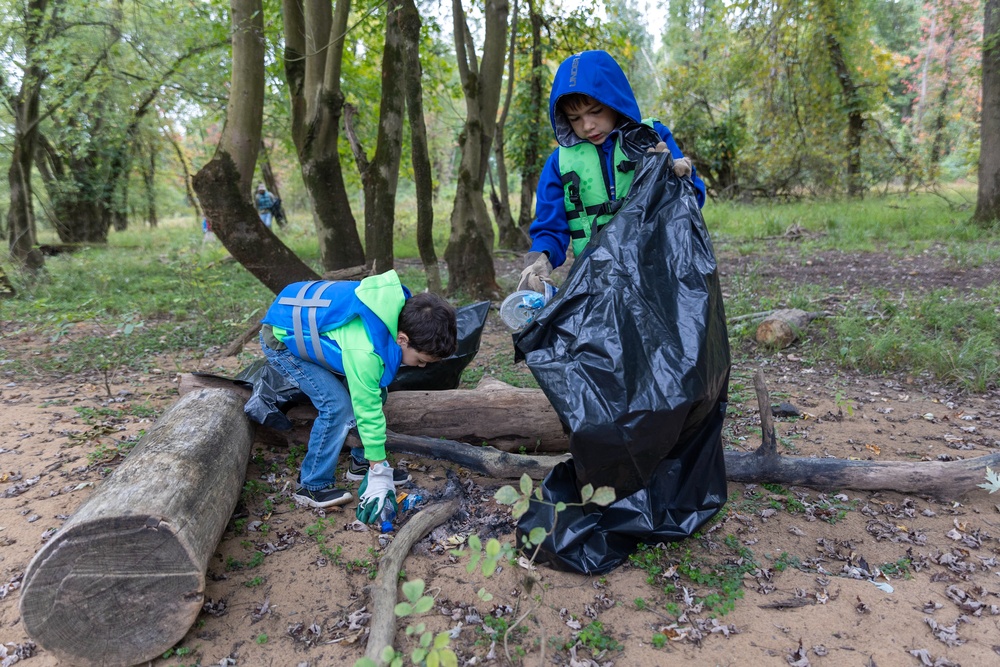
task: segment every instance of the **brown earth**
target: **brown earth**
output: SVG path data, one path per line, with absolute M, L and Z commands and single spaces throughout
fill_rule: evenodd
M 731 483 L 728 508 L 697 537 L 661 551 L 655 577 L 631 562 L 600 578 L 537 568 L 541 585 L 526 591 L 521 567 L 506 565 L 491 579 L 472 573 L 448 549 L 472 533 L 514 541 L 509 511 L 491 498 L 504 481 L 482 477 L 447 462 L 398 457 L 395 464 L 408 467 L 415 478 L 408 491 L 431 497 L 454 472 L 469 494 L 463 511 L 420 543 L 404 564 L 407 579 L 423 578 L 437 603 L 421 620 L 433 631 L 451 630 L 459 665 L 519 664 L 588 665 L 1000 665 L 1000 504 L 985 491 L 943 500 L 896 494 L 773 488 Z M 247 476 L 265 490 L 242 501 L 209 566 L 204 610 L 172 656 L 152 661 L 152 665 L 345 665 L 363 656 L 367 627 L 366 591 L 386 537 L 352 530 L 353 505 L 323 513 L 296 506 L 288 499 L 298 473 L 288 449 L 257 445 Z M 0 373 L 0 636 L 2 665 L 14 664 L 16 656 L 37 667 L 59 664 L 49 652 L 32 644 L 18 618 L 19 586 L 29 559 L 118 463 L 117 446 L 136 440 L 177 397 L 177 373 L 199 371 L 232 374 L 260 352 L 250 348 L 241 358 L 181 357 L 160 360 L 160 370 L 147 374 L 119 373 L 106 384 L 100 376 L 26 378 Z M 770 354 L 739 340 L 733 367 L 726 444 L 733 449 L 753 449 L 761 439 L 751 376 L 760 367 L 776 399 L 794 404 L 806 417 L 779 419 L 778 434 L 785 454 L 906 461 L 981 456 L 1000 448 L 1000 391 L 972 395 L 920 376 L 868 377 L 835 368 L 801 363 L 802 346 Z M 887 289 L 928 290 L 941 286 L 996 284 L 997 266 L 961 269 L 937 251 L 906 257 L 825 253 L 808 263 L 776 251 L 772 257 L 740 257 L 722 250 L 719 260 L 727 281 L 752 272 L 771 281 L 823 283 L 837 296 L 874 283 Z M 496 375 L 511 372 L 510 337 L 492 311 L 476 366 Z M 0 320 L 0 343 L 7 359 L 54 354 L 46 335 Z M 739 568 L 745 574 L 732 610 L 710 612 L 708 603 L 728 596 L 709 575 Z M 408 651 L 416 645 L 400 620 L 396 647 Z M 503 287 L 511 288 L 517 272 L 514 262 L 502 262 Z M 266 555 L 259 567 L 240 569 L 257 551 Z M 67 336 L 98 335 L 92 327 L 80 325 Z M 516 626 L 505 642 L 495 629 Z M 488 603 L 476 596 L 481 587 L 494 596 Z

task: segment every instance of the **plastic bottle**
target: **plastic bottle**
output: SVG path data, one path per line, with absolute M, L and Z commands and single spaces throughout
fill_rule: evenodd
M 414 507 L 419 503 L 422 502 L 422 496 L 418 494 L 413 494 L 405 496 L 400 505 L 400 511 L 408 511 Z
M 396 512 L 392 503 L 386 501 L 384 504 L 380 514 L 380 529 L 382 533 L 387 533 L 394 530 L 393 522 L 396 517 Z

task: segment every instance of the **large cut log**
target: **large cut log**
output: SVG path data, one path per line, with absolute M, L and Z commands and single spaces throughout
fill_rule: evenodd
M 442 438 L 479 445 L 485 443 L 504 451 L 534 453 L 564 452 L 568 450 L 568 439 L 554 410 L 542 390 L 517 388 L 489 377 L 484 377 L 475 390 L 397 391 L 390 393 L 384 409 L 388 428 L 395 432 L 409 435 Z M 179 393 L 183 395 L 190 391 L 203 387 L 229 388 L 249 397 L 249 390 L 220 377 L 189 374 L 180 376 Z M 310 422 L 316 417 L 315 408 L 310 405 L 293 407 L 288 413 L 289 419 Z M 304 432 L 296 432 L 295 437 L 304 442 L 308 439 L 307 427 Z
M 208 559 L 215 551 L 241 492 L 253 441 L 253 426 L 243 412 L 244 399 L 235 393 L 217 389 L 202 389 L 185 395 L 160 418 L 113 474 L 105 480 L 31 560 L 24 575 L 19 608 L 26 631 L 38 644 L 71 664 L 132 665 L 156 658 L 184 637 L 202 608 Z
M 776 349 L 784 349 L 800 338 L 810 322 L 815 319 L 829 315 L 824 312 L 808 312 L 797 309 L 783 309 L 769 312 L 758 326 L 755 336 L 757 343 Z
M 770 409 L 761 411 L 764 444 L 754 452 L 725 452 L 727 479 L 751 484 L 767 482 L 808 487 L 820 490 L 849 489 L 867 491 L 879 490 L 947 498 L 958 498 L 977 490 L 977 484 L 983 482 L 986 466 L 1000 470 L 1000 453 L 969 459 L 946 462 L 855 461 L 832 458 L 811 458 L 780 455 L 776 450 Z M 521 456 L 509 451 L 504 457 L 492 447 L 473 446 L 437 437 L 416 425 L 416 433 L 387 433 L 387 445 L 390 451 L 405 452 L 427 457 L 448 459 L 481 473 L 500 478 L 517 478 L 523 472 L 535 479 L 541 479 L 553 465 L 564 458 L 557 456 Z M 519 431 L 530 438 L 533 423 L 521 417 L 541 405 L 549 405 L 540 389 L 518 389 L 507 395 L 511 400 L 506 403 L 508 431 Z M 456 390 L 449 392 L 395 392 L 389 396 L 411 393 L 425 394 L 423 409 L 432 411 L 438 394 L 450 394 L 456 423 L 463 419 L 472 424 L 479 419 L 482 405 L 476 397 L 477 390 Z M 759 406 L 770 406 L 769 397 L 762 377 L 756 378 Z M 561 450 L 550 440 L 542 451 L 552 454 L 568 451 L 568 439 L 564 438 Z M 316 414 L 312 409 L 294 408 L 288 416 L 307 418 Z M 308 439 L 307 430 L 296 434 L 300 443 Z M 462 399 L 469 396 L 466 410 L 461 411 Z M 231 382 L 223 381 L 218 384 L 238 390 Z M 186 392 L 185 383 L 182 376 L 181 393 Z M 546 417 L 542 416 L 533 418 L 542 423 Z M 552 410 L 552 419 L 558 420 Z

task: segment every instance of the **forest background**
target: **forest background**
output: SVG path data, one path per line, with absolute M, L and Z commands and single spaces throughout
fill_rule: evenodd
M 448 3 L 236 0 L 231 2 L 3 2 L 0 137 L 7 189 L 0 191 L 12 280 L 30 283 L 45 265 L 39 238 L 66 244 L 107 242 L 110 232 L 181 216 L 197 226 L 207 217 L 228 250 L 272 290 L 295 278 L 362 264 L 388 270 L 396 257 L 420 255 L 431 289 L 476 296 L 498 296 L 492 260 L 494 249 L 525 250 L 539 169 L 553 146 L 546 101 L 554 67 L 569 54 L 587 48 L 606 48 L 623 64 L 645 114 L 666 122 L 706 183 L 712 202 L 858 197 L 936 187 L 962 178 L 980 182 L 974 219 L 988 228 L 1000 212 L 1000 129 L 985 131 L 1000 113 L 983 96 L 997 95 L 997 2 L 887 0 L 739 2 L 679 1 L 646 7 L 627 1 L 565 3 L 528 0 Z M 319 255 L 302 260 L 256 221 L 249 190 L 258 180 L 281 198 L 286 210 L 312 216 Z M 442 251 L 447 287 L 438 272 Z

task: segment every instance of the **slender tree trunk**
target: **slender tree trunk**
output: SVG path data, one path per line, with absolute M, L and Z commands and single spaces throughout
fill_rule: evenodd
M 405 84 L 403 72 L 404 68 L 399 11 L 401 7 L 401 0 L 388 0 L 386 11 L 386 30 L 382 57 L 381 88 L 377 142 L 374 157 L 362 173 L 365 196 L 365 234 L 366 266 L 376 272 L 381 273 L 393 267 L 394 260 L 393 243 L 394 216 L 401 150 L 403 117 L 405 97 L 397 93 Z
M 930 163 L 936 171 L 945 148 L 945 134 L 947 107 L 950 92 L 952 68 L 952 59 L 955 42 L 955 27 L 953 22 L 949 22 L 947 34 L 947 43 L 944 56 L 942 86 L 938 98 L 938 106 L 933 129 L 933 137 L 930 155 Z
M 982 109 L 980 135 L 980 154 L 978 170 L 978 190 L 976 210 L 973 219 L 985 227 L 1000 220 L 1000 0 L 987 0 L 985 4 L 984 40 L 982 60 Z
M 280 198 L 280 190 L 279 185 L 272 168 L 269 157 L 269 152 L 265 142 L 261 139 L 260 150 L 258 162 L 263 181 L 268 191 L 277 198 Z
M 285 71 L 291 100 L 292 130 L 304 183 L 310 198 L 323 268 L 327 271 L 363 264 L 365 256 L 345 184 L 338 150 L 339 128 L 344 102 L 340 84 L 344 40 L 350 8 L 350 0 L 337 0 L 332 16 L 330 0 L 283 0 L 285 33 Z
M 528 134 L 525 139 L 522 170 L 518 227 L 527 239 L 530 225 L 534 217 L 534 197 L 540 176 L 541 165 L 539 161 L 539 128 L 545 126 L 543 121 L 528 123 Z M 529 117 L 533 119 L 542 119 L 542 58 L 541 31 L 543 19 L 536 6 L 536 0 L 527 0 L 531 27 L 531 69 L 529 81 L 529 96 L 528 109 Z
M 864 130 L 863 105 L 859 88 L 851 74 L 850 68 L 846 60 L 840 40 L 834 30 L 837 24 L 835 15 L 836 7 L 825 1 L 822 6 L 824 17 L 824 37 L 830 58 L 841 88 L 842 105 L 847 115 L 846 147 L 847 161 L 846 167 L 847 177 L 847 189 L 849 197 L 862 197 L 864 193 L 861 170 L 861 144 Z
M 44 266 L 43 256 L 37 248 L 31 176 L 40 116 L 40 92 L 45 73 L 35 60 L 49 0 L 29 0 L 25 9 L 24 19 L 25 31 L 25 63 L 20 89 L 12 104 L 14 115 L 13 149 L 8 174 L 8 182 L 10 194 L 10 206 L 8 210 L 8 244 L 11 257 L 25 271 L 32 274 L 39 272 Z
M 414 0 L 403 0 L 400 12 L 406 104 L 411 136 L 411 156 L 417 200 L 417 245 L 427 278 L 429 291 L 441 294 L 443 287 L 433 237 L 433 182 L 426 127 L 422 102 L 422 68 L 419 57 L 420 32 L 422 22 Z
M 504 132 L 512 100 L 515 69 L 517 27 L 518 21 L 518 1 L 514 0 L 513 13 L 510 23 L 509 58 L 508 63 L 507 86 L 501 114 L 497 126 L 493 144 L 497 178 L 495 186 L 499 189 L 499 195 L 493 193 L 494 208 L 499 236 L 499 247 L 514 250 L 524 250 L 528 248 L 527 239 L 516 226 L 512 216 L 508 183 L 508 176 L 505 159 Z
M 225 122 L 215 155 L 194 177 L 193 184 L 214 232 L 233 257 L 272 291 L 276 293 L 291 282 L 318 279 L 317 274 L 289 250 L 268 228 L 261 224 L 255 207 L 251 202 L 252 179 L 261 137 L 264 88 L 264 54 L 262 0 L 231 0 L 232 16 L 232 78 Z
M 458 68 L 466 100 L 467 118 L 460 139 L 462 157 L 458 172 L 455 200 L 451 218 L 451 233 L 445 256 L 451 278 L 448 289 L 451 294 L 462 292 L 476 298 L 492 298 L 499 295 L 492 256 L 494 237 L 492 224 L 483 196 L 483 191 L 491 146 L 494 136 L 505 54 L 508 5 L 505 0 L 486 0 L 484 22 L 485 27 L 482 64 L 477 62 L 472 36 L 467 24 L 461 0 L 453 0 L 454 30 Z
M 156 154 L 155 146 L 151 143 L 149 146 L 148 162 L 142 172 L 143 181 L 145 190 L 146 206 L 146 218 L 147 222 L 151 228 L 156 228 L 158 225 L 155 190 Z
M 191 183 L 192 179 L 190 163 L 181 146 L 172 132 L 166 130 L 165 135 L 173 148 L 183 173 L 186 196 L 188 203 L 195 208 L 196 214 L 200 221 L 202 216 L 202 212 Z

